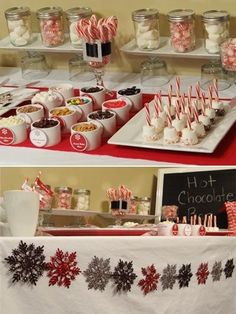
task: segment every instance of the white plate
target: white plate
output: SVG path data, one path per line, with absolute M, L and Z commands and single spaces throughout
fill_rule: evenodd
M 13 100 L 11 104 L 6 107 L 1 108 L 1 102 L 0 105 L 0 116 L 11 110 L 11 108 L 18 106 L 21 103 L 26 99 L 32 96 L 37 92 L 39 91 L 38 89 L 26 88 L 22 89 L 18 90 L 20 91 L 13 92 Z M 4 87 L 0 87 L 0 93 L 11 92 L 11 90 L 13 90 L 16 88 Z M 9 102 L 11 102 L 10 100 Z
M 114 144 L 118 145 L 136 147 L 156 149 L 164 150 L 179 151 L 188 152 L 209 153 L 213 153 L 217 146 L 223 138 L 233 125 L 236 120 L 236 97 L 230 102 L 225 102 L 226 104 L 230 103 L 230 108 L 227 112 L 223 118 L 217 118 L 215 123 L 207 134 L 204 138 L 200 140 L 198 144 L 190 146 L 186 146 L 180 143 L 169 145 L 163 143 L 163 138 L 157 141 L 153 142 L 145 142 L 142 138 L 142 127 L 146 121 L 145 113 L 145 109 L 143 109 L 139 112 L 130 120 L 117 132 L 108 140 L 108 144 Z M 153 100 L 150 104 L 150 109 L 151 115 L 153 115 L 154 109 L 154 103 Z

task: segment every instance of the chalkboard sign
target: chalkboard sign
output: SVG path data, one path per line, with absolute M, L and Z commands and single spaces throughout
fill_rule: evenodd
M 221 228 L 227 228 L 227 218 L 224 206 L 224 202 L 229 201 L 236 201 L 236 168 L 228 169 L 216 169 L 199 170 L 200 168 L 196 170 L 188 169 L 185 168 L 184 171 L 180 169 L 173 170 L 169 169 L 165 171 L 163 169 L 158 175 L 158 186 L 156 208 L 156 215 L 161 214 L 162 207 L 168 205 L 176 205 L 178 208 L 177 213 L 181 220 L 182 216 L 186 216 L 189 222 L 191 215 L 197 215 L 201 217 L 205 215 L 212 214 L 217 216 L 218 226 Z

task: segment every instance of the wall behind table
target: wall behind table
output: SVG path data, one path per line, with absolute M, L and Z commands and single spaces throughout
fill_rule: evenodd
M 161 14 L 160 16 L 161 34 L 168 35 L 168 24 L 166 16 L 167 12 L 173 9 L 187 7 L 195 10 L 197 17 L 197 35 L 202 38 L 202 31 L 200 27 L 200 19 L 199 15 L 206 10 L 215 9 L 224 9 L 231 13 L 231 36 L 236 38 L 236 11 L 235 0 L 215 0 L 214 2 L 203 0 L 189 0 L 186 5 L 186 0 L 179 0 L 177 5 L 175 0 L 164 1 L 148 0 L 144 1 L 140 0 L 120 0 L 116 2 L 108 0 L 79 0 L 67 0 L 69 1 L 59 0 L 55 1 L 49 0 L 42 0 L 39 2 L 35 0 L 1 0 L 0 15 L 0 38 L 7 36 L 7 29 L 5 21 L 4 12 L 7 8 L 15 6 L 26 5 L 30 7 L 33 12 L 42 7 L 47 6 L 60 6 L 65 10 L 77 6 L 86 6 L 91 7 L 98 16 L 102 16 L 117 15 L 119 22 L 119 30 L 118 35 L 113 46 L 113 57 L 112 63 L 107 67 L 111 70 L 115 70 L 139 72 L 140 63 L 145 59 L 141 57 L 128 56 L 119 52 L 119 48 L 133 37 L 133 23 L 131 19 L 131 15 L 132 11 L 146 7 L 152 8 L 157 8 Z M 194 74 L 199 75 L 200 67 L 206 61 L 202 60 L 192 60 L 190 61 L 182 59 L 166 59 L 170 67 L 180 74 Z M 53 68 L 63 68 L 67 67 L 67 63 L 71 55 L 66 55 L 54 54 L 48 56 L 48 61 Z M 4 66 L 15 66 L 19 64 L 19 55 L 6 53 L 0 51 L 0 64 Z M 34 24 L 34 31 L 38 30 L 36 21 Z
M 134 195 L 141 196 L 151 196 L 152 190 L 153 178 L 157 171 L 157 168 L 151 167 L 141 168 L 109 167 L 90 167 L 76 168 L 54 167 L 47 168 L 43 167 L 39 168 L 33 167 L 28 168 L 18 167 L 4 167 L 0 169 L 0 196 L 2 195 L 3 191 L 11 189 L 20 189 L 21 186 L 26 176 L 30 178 L 30 183 L 33 183 L 40 169 L 42 172 L 42 180 L 45 184 L 49 184 L 53 188 L 57 186 L 69 186 L 73 188 L 85 188 L 91 190 L 91 209 L 97 211 L 106 211 L 109 209 L 106 195 L 107 188 L 111 187 L 115 188 L 121 184 L 125 185 L 132 190 Z M 68 220 L 62 219 L 57 219 L 57 223 L 64 225 L 72 223 L 72 219 Z

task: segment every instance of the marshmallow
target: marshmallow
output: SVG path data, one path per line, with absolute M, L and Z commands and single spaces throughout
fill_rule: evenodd
M 219 22 L 216 24 L 209 24 L 205 23 L 204 25 L 205 25 L 206 34 L 205 45 L 206 50 L 210 53 L 218 53 L 220 50 L 220 45 L 223 41 L 229 37 L 229 33 L 227 25 L 228 25 L 227 22 Z
M 156 20 L 146 20 L 148 21 L 138 22 L 136 24 L 136 41 L 138 48 L 143 49 L 148 49 L 152 50 L 153 49 L 157 49 L 159 46 L 160 40 L 159 42 L 160 36 L 158 26 L 158 24 Z
M 7 20 L 8 27 L 9 31 L 9 36 L 11 43 L 15 46 L 24 46 L 28 44 L 30 42 L 31 38 L 31 28 L 29 22 L 29 20 L 25 18 L 26 19 L 14 20 L 16 21 Z
M 159 139 L 160 135 L 157 134 L 156 131 L 155 127 L 153 125 L 149 126 L 150 125 L 144 125 L 142 131 L 142 135 L 144 140 L 147 141 L 157 141 L 155 140 Z

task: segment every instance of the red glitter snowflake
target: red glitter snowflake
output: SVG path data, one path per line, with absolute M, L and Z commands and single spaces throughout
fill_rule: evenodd
M 69 288 L 70 285 L 72 280 L 75 280 L 76 276 L 81 272 L 80 268 L 76 267 L 77 265 L 76 256 L 76 252 L 71 253 L 65 252 L 65 254 L 62 250 L 58 249 L 57 248 L 56 254 L 50 257 L 51 261 L 47 263 L 48 272 L 46 276 L 50 277 L 49 284 L 49 286 L 57 284 L 59 286 L 64 286 L 68 288 Z
M 209 272 L 208 267 L 208 263 L 201 263 L 196 274 L 198 281 L 199 286 L 201 284 L 206 284 L 207 278 L 208 280 Z
M 159 280 L 160 276 L 160 274 L 156 272 L 156 269 L 154 265 L 152 263 L 152 265 L 145 268 L 142 268 L 142 273 L 145 277 L 145 278 L 140 280 L 138 284 L 138 286 L 140 286 L 145 295 L 155 290 L 157 290 L 157 284 Z

